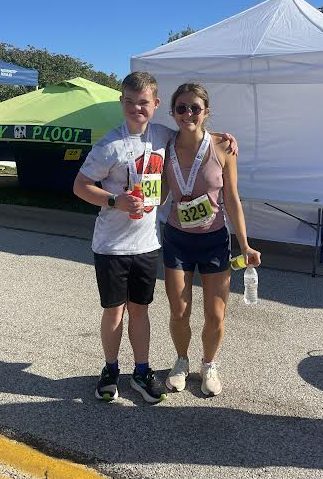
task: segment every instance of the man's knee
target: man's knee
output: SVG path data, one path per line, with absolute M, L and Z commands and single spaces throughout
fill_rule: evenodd
M 144 319 L 148 318 L 148 304 L 144 304 L 144 305 L 136 303 L 130 302 L 129 301 L 127 307 L 129 316 L 129 320 L 137 320 Z

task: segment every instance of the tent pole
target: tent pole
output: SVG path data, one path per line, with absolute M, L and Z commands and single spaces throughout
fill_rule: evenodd
M 316 271 L 317 265 L 320 261 L 320 252 L 322 247 L 322 243 L 323 237 L 322 238 L 323 224 L 323 207 L 318 208 L 317 222 L 315 223 L 310 222 L 290 213 L 283 209 L 273 205 L 265 201 L 264 204 L 289 216 L 297 220 L 315 230 L 316 234 L 316 238 L 313 256 L 312 271 L 312 277 L 316 277 Z
M 314 252 L 313 259 L 312 278 L 316 276 L 316 268 L 319 261 L 320 251 L 322 244 L 321 246 L 322 237 L 323 215 L 323 208 L 319 208 L 318 211 L 318 215 L 316 227 L 316 237 L 315 248 Z

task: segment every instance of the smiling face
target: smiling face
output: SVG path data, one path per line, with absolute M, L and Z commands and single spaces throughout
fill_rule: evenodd
M 122 104 L 124 116 L 128 126 L 130 133 L 140 133 L 144 132 L 148 122 L 153 116 L 155 111 L 159 104 L 159 100 L 154 93 L 151 86 L 139 91 L 133 90 L 127 86 L 124 90 L 120 100 Z
M 208 116 L 209 110 L 204 100 L 199 95 L 192 91 L 188 91 L 182 93 L 177 96 L 172 107 L 172 114 L 180 130 L 194 132 L 203 130 L 205 121 Z

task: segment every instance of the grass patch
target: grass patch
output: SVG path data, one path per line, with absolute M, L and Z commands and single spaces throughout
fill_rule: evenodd
M 0 178 L 0 204 L 8 204 L 53 209 L 63 210 L 88 214 L 97 214 L 100 208 L 96 206 L 89 204 L 78 198 L 72 193 L 56 191 L 40 190 L 29 190 L 19 187 L 17 180 L 14 178 L 6 178 L 1 175 Z

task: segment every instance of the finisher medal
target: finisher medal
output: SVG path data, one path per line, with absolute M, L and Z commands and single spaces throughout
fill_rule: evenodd
M 193 199 L 191 195 L 183 195 L 181 198 L 180 202 L 189 202 L 193 200 L 191 199 Z

